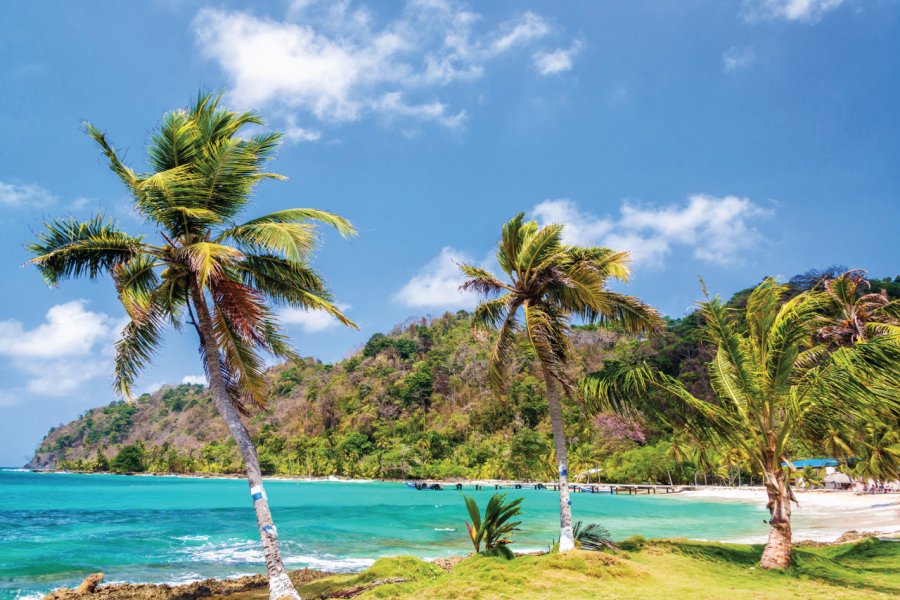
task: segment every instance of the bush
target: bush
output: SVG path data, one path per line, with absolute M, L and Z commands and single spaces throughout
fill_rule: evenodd
M 117 473 L 142 472 L 146 470 L 144 459 L 144 451 L 140 446 L 134 445 L 127 445 L 122 448 L 113 460 L 110 466 L 111 471 Z
M 406 378 L 401 392 L 401 398 L 406 406 L 416 405 L 426 408 L 429 406 L 431 398 L 433 386 L 433 378 L 430 366 L 426 362 L 418 363 L 416 370 Z

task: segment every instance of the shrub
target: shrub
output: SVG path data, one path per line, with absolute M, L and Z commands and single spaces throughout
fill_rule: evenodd
M 144 451 L 140 446 L 134 445 L 127 445 L 122 448 L 110 464 L 111 471 L 117 473 L 142 472 L 146 470 L 144 459 Z

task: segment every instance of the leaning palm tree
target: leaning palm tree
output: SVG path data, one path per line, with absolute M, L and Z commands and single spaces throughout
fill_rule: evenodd
M 829 351 L 825 343 L 816 344 L 811 341 L 829 300 L 822 292 L 808 291 L 782 303 L 788 288 L 768 278 L 750 294 L 741 320 L 716 297 L 701 304 L 705 340 L 718 350 L 708 369 L 716 400 L 708 401 L 693 396 L 680 381 L 652 369 L 645 363 L 629 365 L 609 360 L 601 371 L 587 375 L 580 384 L 590 411 L 615 409 L 631 413 L 649 392 L 682 401 L 689 429 L 699 442 L 719 450 L 733 448 L 744 452 L 763 475 L 770 515 L 770 534 L 759 564 L 765 568 L 785 568 L 791 563 L 791 501 L 795 500 L 783 465 L 792 442 L 804 442 L 814 448 L 836 423 L 857 423 L 878 414 L 898 414 L 900 407 L 900 335 L 883 335 L 850 347 Z M 643 410 L 654 410 L 652 402 L 643 402 Z
M 315 222 L 329 224 L 346 236 L 355 233 L 350 223 L 335 214 L 313 209 L 286 209 L 240 223 L 235 222 L 260 180 L 283 178 L 263 169 L 281 139 L 280 133 L 258 133 L 248 138 L 238 135 L 245 125 L 263 125 L 259 115 L 233 112 L 219 106 L 220 96 L 201 95 L 191 108 L 167 113 L 152 137 L 148 155 L 151 172 L 138 173 L 125 165 L 102 132 L 86 123 L 86 133 L 98 143 L 111 168 L 127 187 L 138 213 L 155 228 L 159 241 L 128 234 L 100 215 L 82 222 L 70 217 L 51 221 L 30 246 L 34 263 L 49 284 L 84 276 L 94 279 L 109 272 L 129 318 L 115 347 L 115 384 L 120 395 L 130 399 L 132 386 L 143 367 L 152 359 L 167 324 L 179 330 L 188 322 L 196 331 L 213 401 L 243 457 L 265 556 L 271 598 L 299 598 L 283 566 L 255 447 L 241 418 L 254 407 L 263 407 L 266 397 L 263 352 L 285 359 L 296 358 L 270 304 L 326 311 L 346 325 L 355 326 L 334 305 L 323 281 L 307 262 L 316 241 Z
M 506 275 L 505 281 L 481 268 L 469 265 L 459 266 L 468 279 L 461 288 L 475 291 L 487 298 L 474 311 L 473 324 L 478 329 L 500 329 L 490 359 L 488 377 L 490 386 L 497 395 L 503 391 L 517 333 L 524 330 L 542 371 L 550 413 L 559 481 L 561 538 L 560 552 L 575 548 L 568 488 L 568 460 L 559 390 L 574 397 L 575 387 L 567 368 L 571 350 L 568 334 L 570 321 L 575 316 L 600 324 L 613 324 L 631 333 L 659 329 L 663 323 L 656 311 L 636 298 L 611 291 L 605 287 L 610 277 L 624 281 L 629 279 L 628 254 L 603 247 L 581 247 L 562 243 L 563 225 L 553 224 L 541 227 L 534 221 L 525 221 L 522 213 L 504 224 L 496 256 L 499 265 Z M 520 310 L 524 315 L 524 329 L 519 320 Z

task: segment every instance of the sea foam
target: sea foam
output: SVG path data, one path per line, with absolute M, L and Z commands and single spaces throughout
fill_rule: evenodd
M 196 562 L 205 562 L 223 564 L 265 564 L 264 556 L 258 541 L 240 540 L 231 540 L 225 542 L 204 544 L 199 546 L 194 546 L 178 550 L 182 554 L 187 555 L 189 561 Z M 365 569 L 375 563 L 374 559 L 341 557 L 329 554 L 319 555 L 291 551 L 292 544 L 282 544 L 283 561 L 286 565 L 338 572 L 353 572 Z

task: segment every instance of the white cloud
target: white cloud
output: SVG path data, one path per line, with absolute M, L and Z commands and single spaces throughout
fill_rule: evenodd
M 770 216 L 771 211 L 757 206 L 748 199 L 735 196 L 716 197 L 703 194 L 696 194 L 689 197 L 686 203 L 661 207 L 654 207 L 624 202 L 617 216 L 599 216 L 581 210 L 574 201 L 567 199 L 548 199 L 536 205 L 531 214 L 542 224 L 556 223 L 564 225 L 563 238 L 565 243 L 584 245 L 603 245 L 618 250 L 629 250 L 635 266 L 660 266 L 676 246 L 689 248 L 696 259 L 717 264 L 729 264 L 738 261 L 742 252 L 749 250 L 766 240 L 751 224 L 754 219 Z M 478 263 L 469 255 L 447 245 L 394 295 L 394 301 L 415 308 L 474 308 L 478 299 L 476 294 L 458 290 L 465 278 L 458 268 L 459 263 L 476 264 L 491 271 L 496 271 L 496 261 L 489 257 Z
M 530 11 L 486 31 L 481 28 L 482 17 L 452 0 L 409 0 L 396 17 L 378 26 L 368 7 L 353 8 L 349 2 L 320 2 L 305 0 L 292 2 L 283 20 L 260 17 L 245 11 L 203 8 L 193 20 L 201 53 L 218 63 L 230 82 L 231 99 L 239 106 L 265 108 L 288 115 L 310 115 L 324 124 L 353 121 L 374 113 L 411 120 L 435 122 L 451 129 L 464 123 L 465 109 L 451 108 L 436 94 L 450 83 L 478 80 L 484 73 L 486 64 L 495 57 L 512 52 L 550 34 L 550 28 L 543 18 Z M 315 141 L 321 134 L 288 121 L 289 141 Z
M 182 384 L 203 385 L 207 385 L 207 379 L 205 375 L 187 375 L 182 378 L 181 382 Z
M 741 69 L 745 69 L 751 66 L 756 61 L 756 55 L 752 48 L 739 48 L 732 45 L 722 56 L 722 67 L 724 72 L 729 73 Z
M 660 265 L 675 245 L 690 248 L 695 258 L 711 263 L 728 264 L 738 260 L 742 252 L 758 245 L 764 238 L 752 225 L 753 220 L 771 215 L 771 211 L 760 207 L 748 199 L 731 195 L 718 197 L 702 194 L 690 195 L 686 204 L 655 207 L 624 202 L 617 217 L 600 217 L 580 210 L 573 201 L 566 199 L 547 200 L 534 207 L 533 214 L 542 223 L 560 223 L 565 225 L 564 238 L 568 243 L 605 245 L 620 250 L 629 250 L 636 265 Z
M 29 330 L 21 322 L 14 320 L 0 321 L 0 339 L 4 340 L 0 348 L 0 355 L 10 360 L 13 366 L 28 377 L 25 388 L 28 392 L 45 395 L 62 395 L 72 392 L 84 383 L 96 377 L 112 373 L 111 345 L 121 330 L 122 322 L 105 314 L 85 310 L 85 300 L 76 300 L 49 308 L 43 324 Z
M 572 70 L 574 57 L 580 52 L 582 46 L 581 42 L 577 42 L 567 49 L 560 48 L 550 52 L 543 51 L 533 54 L 533 63 L 534 67 L 540 75 L 545 76 L 566 72 Z
M 742 15 L 747 21 L 752 22 L 767 20 L 783 20 L 797 22 L 814 23 L 827 13 L 837 8 L 842 4 L 844 0 L 743 0 Z
M 15 391 L 11 390 L 0 390 L 0 408 L 9 407 L 17 404 L 21 402 L 22 397 L 20 392 Z
M 410 105 L 405 102 L 402 92 L 391 92 L 383 95 L 377 103 L 377 108 L 388 116 L 410 117 L 423 120 L 434 120 L 450 128 L 458 127 L 465 121 L 466 113 L 462 111 L 449 115 L 447 106 L 439 101 L 435 101 L 425 104 Z
M 321 310 L 306 310 L 288 307 L 279 311 L 279 317 L 282 323 L 292 325 L 297 325 L 301 327 L 305 333 L 314 333 L 323 331 L 341 324 L 338 320 L 333 317 L 326 312 Z M 342 313 L 346 313 L 352 306 L 340 303 L 335 305 Z
M 26 330 L 21 322 L 13 320 L 0 321 L 0 337 L 4 342 L 0 347 L 0 355 L 17 358 L 34 358 L 38 359 L 83 356 L 90 353 L 98 342 L 109 339 L 114 330 L 116 323 L 114 319 L 102 313 L 91 312 L 85 309 L 86 300 L 76 300 L 67 303 L 54 306 L 47 311 L 44 323 L 31 330 Z
M 529 11 L 519 18 L 509 21 L 503 25 L 499 36 L 494 39 L 490 46 L 493 53 L 497 54 L 505 52 L 517 45 L 524 44 L 530 41 L 541 38 L 549 33 L 549 26 L 540 16 L 533 12 Z
M 292 143 L 305 142 L 312 142 L 319 141 L 322 135 L 321 131 L 305 128 L 297 125 L 295 115 L 288 115 L 285 119 L 283 130 L 284 136 L 287 141 Z
M 43 207 L 56 202 L 56 197 L 46 189 L 38 185 L 32 184 L 11 184 L 0 181 L 0 206 L 11 208 L 16 208 Z
M 428 307 L 473 308 L 477 302 L 477 297 L 474 293 L 460 291 L 459 288 L 466 279 L 457 266 L 462 263 L 474 263 L 473 259 L 467 254 L 448 246 L 443 248 L 438 256 L 430 261 L 394 295 L 394 300 L 410 307 Z
M 565 225 L 564 238 L 567 243 L 578 244 L 589 244 L 601 238 L 611 231 L 615 225 L 614 221 L 609 217 L 600 218 L 593 215 L 582 214 L 574 201 L 563 199 L 551 200 L 547 199 L 535 206 L 532 213 L 541 223 L 560 223 Z

